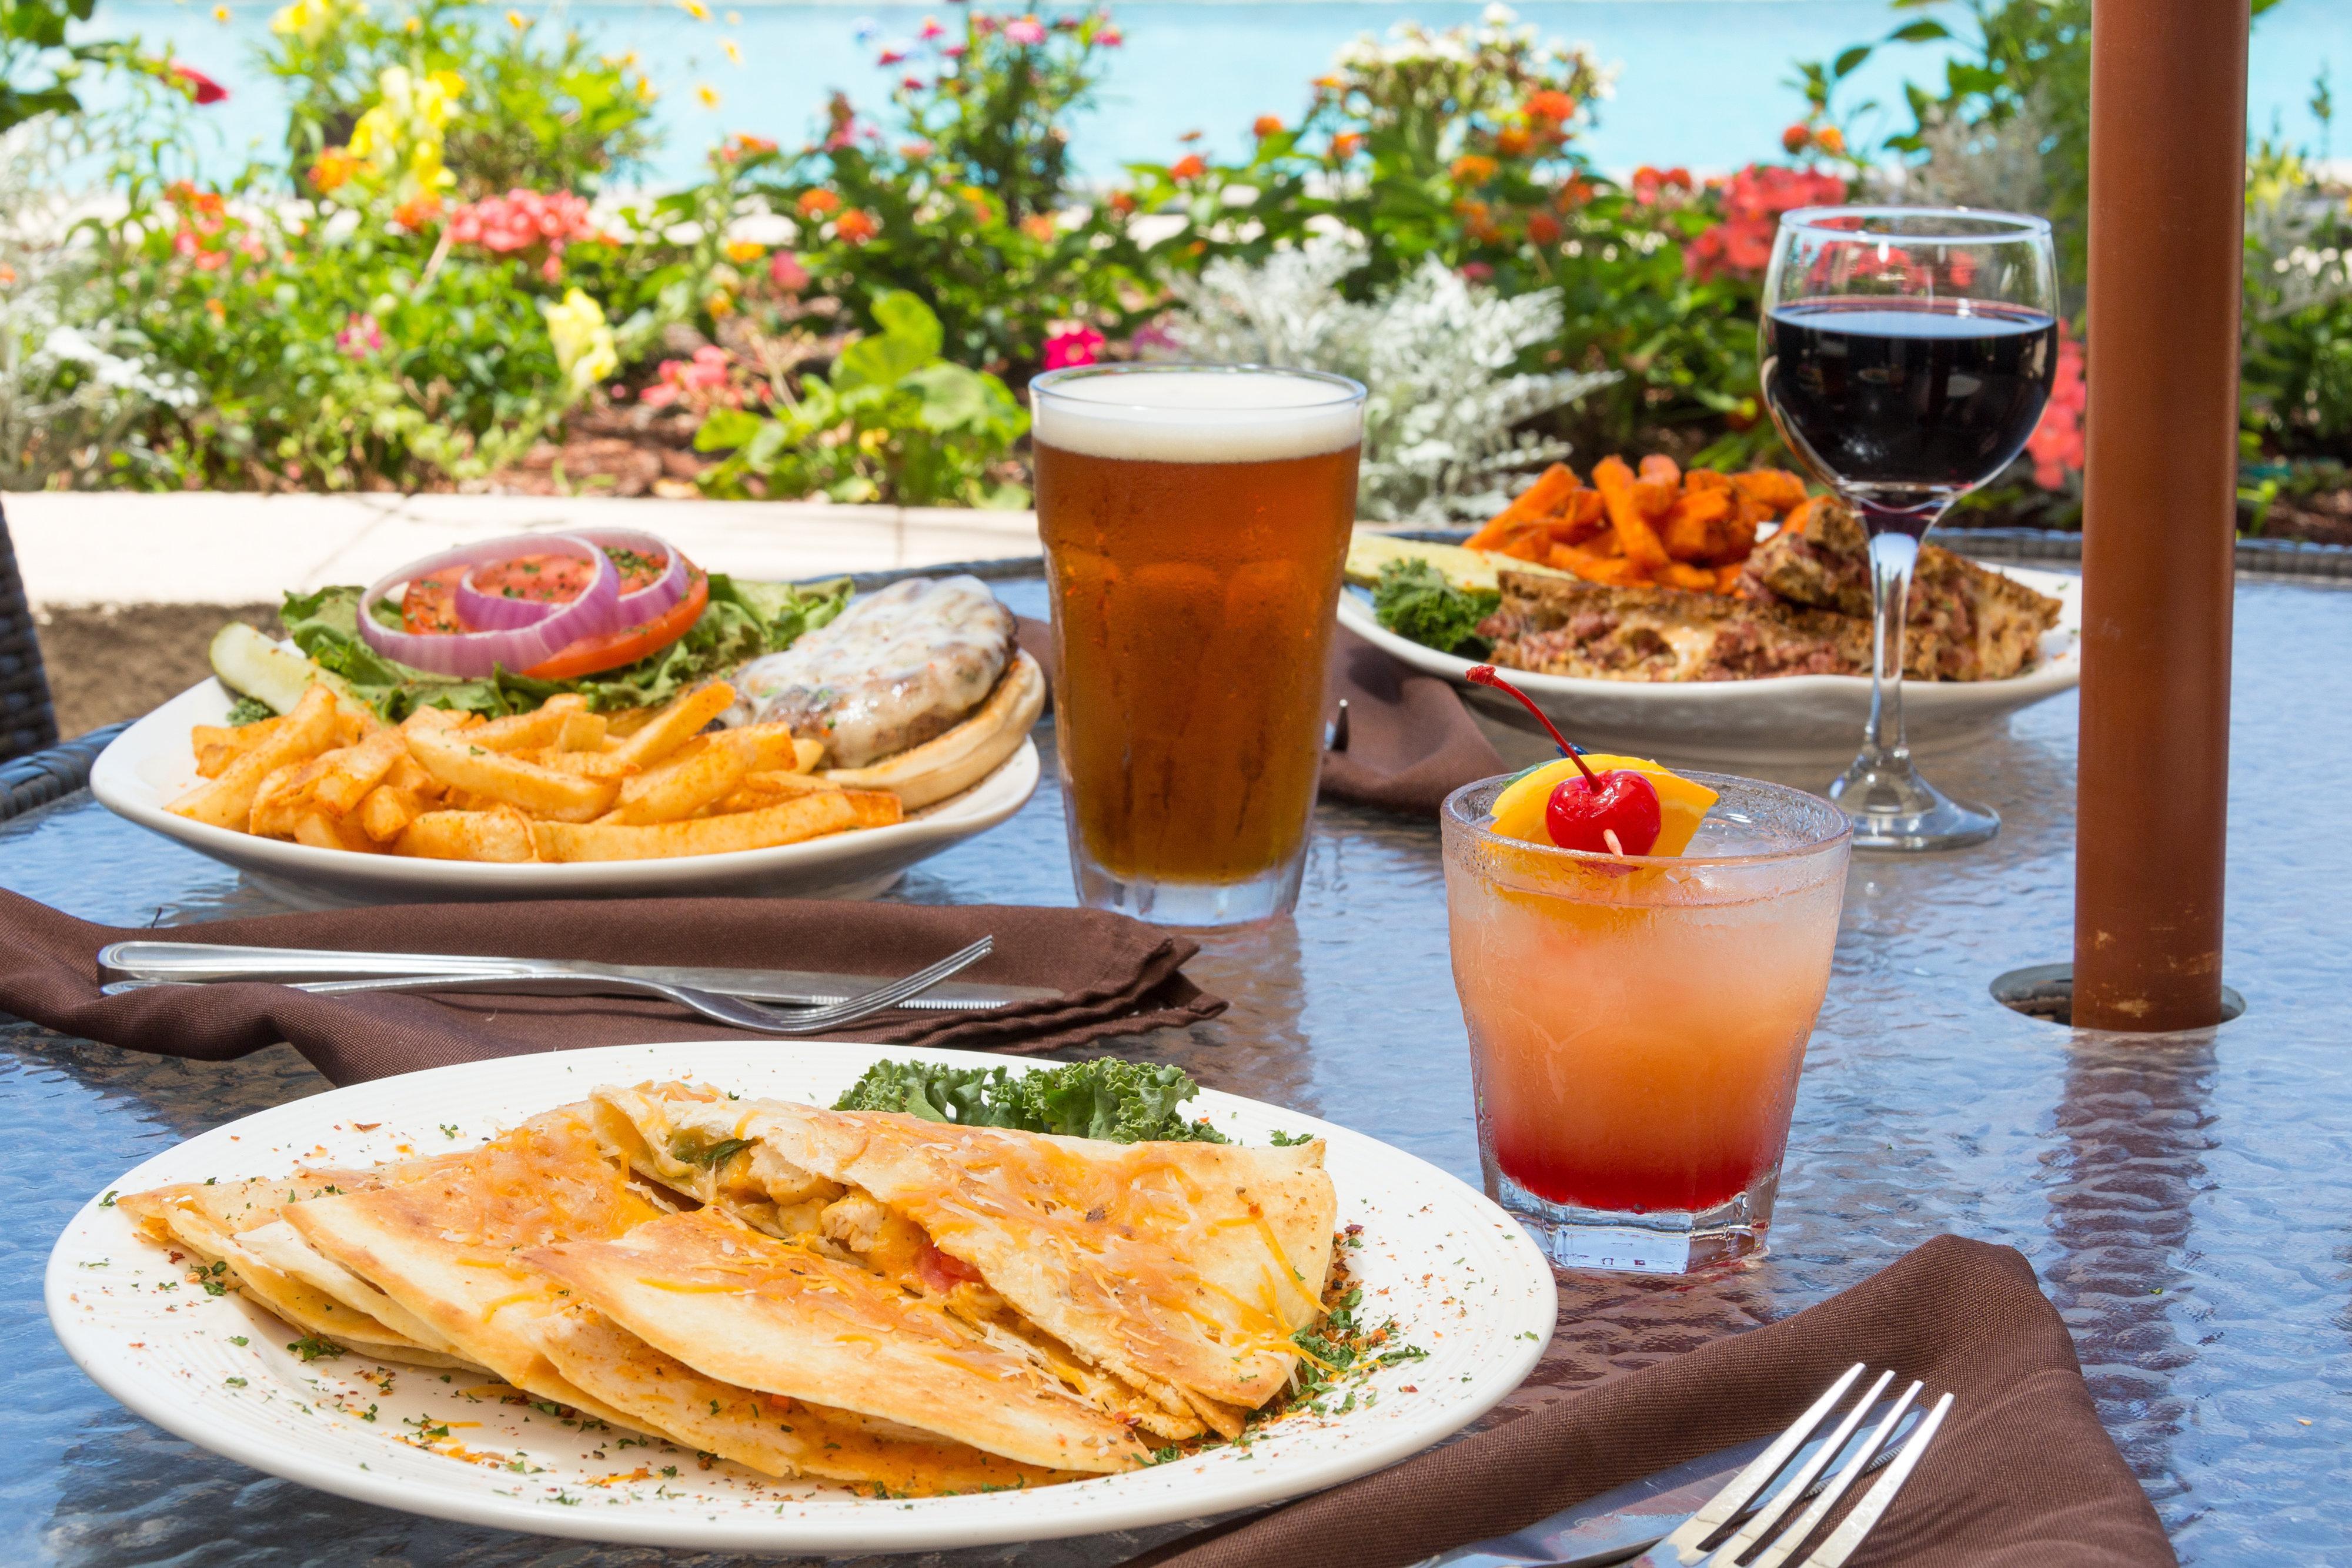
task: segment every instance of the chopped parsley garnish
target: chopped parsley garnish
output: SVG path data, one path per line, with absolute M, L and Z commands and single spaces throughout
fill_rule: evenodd
M 347 1354 L 346 1347 L 319 1336 L 310 1335 L 289 1343 L 286 1348 L 299 1355 L 306 1364 L 319 1360 L 338 1358 Z
M 895 1112 L 955 1124 L 998 1127 L 1118 1142 L 1189 1141 L 1221 1144 L 1229 1141 L 1205 1120 L 1186 1120 L 1178 1108 L 1199 1092 L 1197 1084 L 1179 1066 L 1134 1064 L 1108 1058 L 1014 1074 L 1003 1067 L 959 1068 L 916 1061 L 887 1061 L 876 1063 L 835 1105 L 835 1110 Z

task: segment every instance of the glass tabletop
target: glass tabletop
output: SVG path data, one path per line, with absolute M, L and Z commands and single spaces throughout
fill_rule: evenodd
M 2024 712 L 1997 738 L 1935 762 L 1940 782 L 2000 810 L 2005 828 L 1991 844 L 1946 856 L 1854 858 L 1829 1000 L 1809 1052 L 1769 1257 L 1693 1281 L 1563 1272 L 1559 1333 L 1537 1372 L 1489 1420 L 1507 1420 L 1582 1384 L 1797 1312 L 1946 1230 L 2019 1247 L 2067 1320 L 2104 1419 L 2191 1564 L 2326 1561 L 2352 1530 L 2352 1049 L 2346 950 L 2352 935 L 2352 841 L 2326 825 L 2352 767 L 2352 588 L 2248 580 L 2238 591 L 2228 976 L 2249 1011 L 2209 1035 L 2151 1042 L 2085 1037 L 2004 1010 L 1987 992 L 1998 974 L 2070 956 L 2074 704 L 2068 696 Z M 194 1561 L 616 1564 L 728 1559 L 510 1535 L 354 1504 L 221 1460 L 131 1416 L 80 1375 L 52 1338 L 39 1305 L 42 1266 L 68 1216 L 127 1167 L 190 1134 L 327 1084 L 285 1046 L 223 1065 L 157 1058 L 0 1024 L 0 1354 L 8 1367 L 0 1559 L 108 1564 Z M 1206 1084 L 1295 1106 L 1380 1136 L 1476 1182 L 1466 1046 L 1449 972 L 1435 822 L 1326 804 L 1295 922 L 1208 936 L 1190 972 L 1234 1006 L 1209 1025 L 1112 1043 L 1120 1054 L 1180 1061 Z M 112 817 L 82 793 L 0 826 L 0 884 L 95 920 L 144 926 L 276 908 L 231 872 Z M 888 896 L 927 902 L 1071 903 L 1058 791 L 1049 783 L 1011 822 L 917 867 Z M 973 1552 L 953 1562 L 1109 1564 L 1176 1532 L 1175 1529 Z M 1005 583 L 1017 609 L 1042 611 L 1038 584 Z

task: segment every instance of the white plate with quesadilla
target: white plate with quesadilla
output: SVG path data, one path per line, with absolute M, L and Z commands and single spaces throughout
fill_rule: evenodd
M 1525 1378 L 1550 1338 L 1557 1305 L 1549 1267 L 1518 1228 L 1471 1187 L 1408 1154 L 1293 1112 L 1209 1092 L 1130 1144 L 830 1108 L 877 1062 L 988 1070 L 1086 1071 L 946 1051 L 825 1043 L 713 1042 L 614 1048 L 461 1065 L 344 1089 L 278 1107 L 190 1140 L 129 1173 L 77 1215 L 54 1249 L 46 1285 L 52 1324 L 83 1370 L 139 1415 L 240 1462 L 357 1500 L 506 1530 L 689 1548 L 810 1552 L 930 1550 L 1133 1529 L 1262 1504 L 1338 1483 L 1402 1458 L 1473 1422 Z M 1106 1131 L 1107 1107 L 1076 1124 Z

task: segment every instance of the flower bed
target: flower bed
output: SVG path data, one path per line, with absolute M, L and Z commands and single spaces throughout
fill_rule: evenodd
M 188 180 L 181 135 L 131 137 L 23 79 L 33 63 L 121 69 L 186 128 L 238 85 L 119 46 L 18 52 L 0 109 L 24 170 L 110 156 L 110 204 L 64 234 L 33 221 L 41 182 L 19 189 L 0 246 L 0 484 L 302 488 L 513 486 L 994 506 L 1025 501 L 1021 385 L 1036 371 L 1119 355 L 1252 353 L 1348 370 L 1374 388 L 1366 503 L 1379 516 L 1470 516 L 1562 452 L 1660 451 L 1720 467 L 1780 456 L 1754 394 L 1758 285 L 1781 212 L 1858 195 L 2028 207 L 2054 216 L 2078 286 L 2087 11 L 2084 0 L 1976 0 L 1972 47 L 1912 94 L 1907 127 L 1840 98 L 1871 50 L 1949 38 L 1927 17 L 1823 64 L 1799 66 L 1808 104 L 1769 156 L 1720 177 L 1649 167 L 1610 180 L 1580 151 L 1608 80 L 1600 63 L 1497 13 L 1444 33 L 1408 24 L 1346 48 L 1293 106 L 1268 106 L 1238 159 L 1181 145 L 1104 190 L 1076 182 L 1068 123 L 1124 37 L 1108 13 L 960 13 L 884 51 L 899 85 L 878 109 L 835 97 L 803 147 L 733 134 L 710 150 L 703 179 L 651 198 L 623 195 L 648 147 L 650 86 L 633 57 L 599 56 L 557 22 L 430 1 L 292 0 L 257 66 L 290 89 L 283 148 L 218 187 Z M 2352 226 L 2344 197 L 2290 150 L 2261 147 L 2250 169 L 2245 417 L 2250 525 L 2329 517 L 2352 444 Z M 2079 513 L 2081 429 L 2094 347 L 2070 332 L 2050 414 L 2015 473 L 1972 501 L 1977 520 L 2064 525 Z

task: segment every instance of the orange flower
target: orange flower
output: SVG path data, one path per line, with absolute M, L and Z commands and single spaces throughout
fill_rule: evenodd
M 1260 116 L 1253 122 L 1253 132 L 1258 139 L 1262 140 L 1280 134 L 1285 129 L 1284 123 L 1278 116 L 1268 114 Z
M 1533 146 L 1534 137 L 1528 130 L 1517 127 L 1507 127 L 1496 134 L 1496 149 L 1503 156 L 1515 158 L 1526 155 Z
M 348 183 L 356 174 L 359 162 L 346 148 L 336 146 L 324 149 L 310 169 L 308 177 L 313 187 L 321 193 L 331 193 Z
M 1801 123 L 1789 125 L 1784 131 L 1781 137 L 1782 145 L 1788 152 L 1795 153 L 1803 150 L 1811 139 L 1811 131 L 1808 126 Z
M 1836 126 L 1823 126 L 1815 132 L 1813 138 L 1814 142 L 1821 152 L 1832 157 L 1841 156 L 1846 149 L 1842 131 Z
M 1576 111 L 1576 102 L 1565 92 L 1556 89 L 1542 89 L 1529 95 L 1524 106 L 1526 113 L 1532 119 L 1558 123 L 1572 119 Z
M 426 193 L 401 204 L 394 212 L 394 217 L 396 224 L 413 233 L 421 233 L 437 220 L 442 209 L 441 199 L 437 193 Z
M 1548 247 L 1560 240 L 1562 230 L 1559 222 L 1549 214 L 1538 212 L 1529 215 L 1527 231 L 1529 241 L 1539 247 Z
M 1454 161 L 1450 170 L 1451 176 L 1458 183 L 1475 186 L 1486 183 L 1496 175 L 1498 165 L 1493 158 L 1476 154 L 1464 154 Z
M 840 210 L 842 204 L 841 197 L 829 190 L 814 189 L 803 193 L 798 199 L 797 205 L 799 211 L 804 217 L 818 218 Z
M 1354 157 L 1363 145 L 1365 138 L 1360 132 L 1341 132 L 1333 138 L 1330 146 L 1330 156 L 1334 162 L 1344 162 Z
M 1109 199 L 1109 204 L 1113 211 L 1124 215 L 1129 215 L 1137 212 L 1139 204 L 1133 195 L 1124 191 L 1113 193 Z
M 875 215 L 862 209 L 850 209 L 841 214 L 835 224 L 835 232 L 839 238 L 851 245 L 863 245 L 880 234 L 880 223 Z
M 1021 219 L 1020 227 L 1028 237 L 1042 244 L 1050 244 L 1055 239 L 1058 231 L 1055 220 L 1051 214 L 1034 214 Z
M 1204 159 L 1196 152 L 1186 155 L 1170 167 L 1169 172 L 1171 179 L 1184 181 L 1200 178 L 1207 172 L 1208 166 Z
M 12 287 L 18 281 L 18 276 L 14 267 L 6 264 L 0 264 L 0 287 Z
M 1592 185 L 1580 176 L 1570 180 L 1561 186 L 1555 198 L 1556 204 L 1563 212 L 1571 211 L 1591 200 L 1592 193 Z

